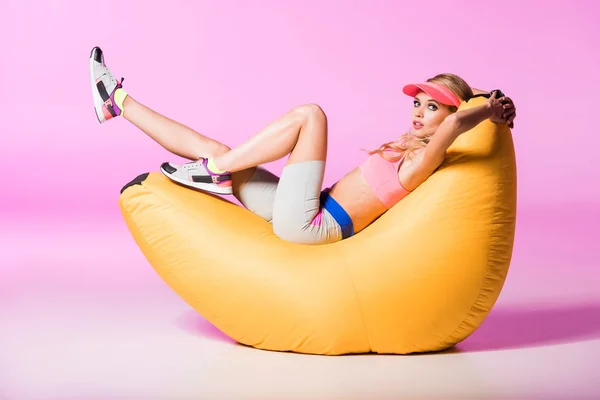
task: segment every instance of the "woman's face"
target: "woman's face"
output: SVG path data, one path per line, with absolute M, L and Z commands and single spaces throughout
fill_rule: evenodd
M 425 137 L 433 135 L 446 117 L 452 113 L 449 106 L 441 104 L 434 100 L 426 93 L 422 91 L 416 95 L 413 103 L 411 133 L 418 137 Z

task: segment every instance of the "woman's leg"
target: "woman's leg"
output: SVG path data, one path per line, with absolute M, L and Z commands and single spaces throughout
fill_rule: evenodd
M 90 57 L 90 76 L 95 110 L 99 122 L 103 123 L 113 118 L 120 116 L 124 117 L 169 151 L 182 157 L 192 160 L 197 160 L 202 157 L 213 157 L 228 151 L 229 147 L 217 141 L 197 133 L 186 126 L 161 115 L 139 103 L 126 93 L 121 84 L 107 67 L 105 61 L 103 51 L 98 47 L 93 47 Z
M 315 105 L 299 106 L 272 122 L 250 139 L 232 151 L 227 145 L 201 134 L 182 124 L 156 112 L 127 95 L 123 103 L 123 117 L 133 124 L 167 150 L 177 155 L 194 161 L 200 158 L 216 158 L 225 154 L 229 157 L 237 157 L 237 154 L 250 154 L 262 151 L 260 146 L 265 146 L 267 151 L 263 154 L 254 154 L 259 157 L 249 157 L 250 164 L 247 168 L 235 169 L 233 173 L 233 194 L 249 209 L 261 208 L 265 210 L 272 207 L 274 179 L 269 179 L 266 187 L 261 181 L 259 185 L 269 188 L 269 206 L 256 204 L 260 196 L 247 196 L 246 192 L 251 193 L 251 189 L 243 190 L 256 171 L 255 166 L 279 159 L 291 152 L 288 164 L 309 160 L 325 160 L 326 155 L 327 137 L 326 117 L 321 108 Z M 257 191 L 253 188 L 252 193 Z
M 231 179 L 231 174 L 236 174 L 242 171 L 251 170 L 256 166 L 280 159 L 289 154 L 288 165 L 306 161 L 318 161 L 325 162 L 327 151 L 327 119 L 325 114 L 319 106 L 311 104 L 296 107 L 272 122 L 255 135 L 239 146 L 213 157 L 204 158 L 200 161 L 185 164 L 181 167 L 171 163 L 164 163 L 161 167 L 162 172 L 176 182 L 199 189 L 221 194 L 228 194 L 232 192 L 223 189 L 224 184 Z
M 316 105 L 303 106 L 297 111 L 304 116 L 303 121 L 291 146 L 291 152 L 287 163 L 283 170 L 274 199 L 272 221 L 274 233 L 282 239 L 293 242 L 307 244 L 316 244 L 329 242 L 338 239 L 332 237 L 324 225 L 314 224 L 314 220 L 321 209 L 320 197 L 322 189 L 326 162 L 328 125 L 325 113 Z M 250 156 L 245 160 L 262 161 L 258 156 L 252 157 L 252 148 L 261 149 L 267 146 L 262 140 L 250 141 L 243 145 L 248 146 L 240 152 L 240 157 Z M 285 147 L 271 150 L 270 157 L 275 157 L 279 154 L 276 150 L 284 151 Z M 220 156 L 217 160 L 231 155 L 240 148 L 236 148 Z M 246 165 L 240 161 L 239 166 Z M 283 142 L 288 145 L 287 141 Z
M 320 209 L 320 200 L 327 149 L 327 119 L 322 109 L 314 104 L 297 107 L 273 122 L 255 136 L 240 146 L 224 154 L 230 156 L 249 154 L 252 156 L 242 161 L 234 170 L 242 165 L 250 165 L 280 158 L 292 151 L 280 179 L 263 168 L 258 167 L 249 180 L 234 193 L 244 206 L 273 224 L 274 232 L 279 236 L 289 241 L 309 243 L 323 242 L 327 238 L 319 227 L 311 227 L 311 222 Z
M 201 158 L 209 158 L 218 156 L 231 150 L 228 146 L 218 141 L 201 134 L 183 124 L 162 115 L 138 102 L 128 94 L 123 103 L 123 117 L 141 130 L 161 146 L 175 155 L 195 161 Z M 239 200 L 239 194 L 255 172 L 255 167 L 233 173 L 232 178 L 217 185 L 228 188 Z
M 276 160 L 290 154 L 279 180 L 276 191 L 272 197 L 272 223 L 275 234 L 285 240 L 298 243 L 313 244 L 323 243 L 339 240 L 339 233 L 332 234 L 326 225 L 312 223 L 321 209 L 320 198 L 324 176 L 327 151 L 327 117 L 318 105 L 304 105 L 294 109 L 272 123 L 256 135 L 241 145 L 215 158 L 214 163 L 217 168 L 232 171 L 246 168 Z
M 182 184 L 189 176 L 195 182 L 203 182 L 202 178 L 219 178 L 231 171 L 240 171 L 279 159 L 289 154 L 289 158 L 280 179 L 251 179 L 246 188 L 242 189 L 241 198 L 269 199 L 269 204 L 260 204 L 265 218 L 272 221 L 274 232 L 284 240 L 300 243 L 315 244 L 338 240 L 340 234 L 333 235 L 326 227 L 312 221 L 320 210 L 320 197 L 324 175 L 327 151 L 327 117 L 319 106 L 310 104 L 297 107 L 271 123 L 264 129 L 241 145 L 212 159 L 187 164 L 182 167 L 168 166 L 171 171 L 165 171 L 167 175 L 179 174 Z M 204 179 L 203 189 L 212 190 L 210 180 Z M 211 160 L 215 169 L 211 169 Z M 263 180 L 268 181 L 265 186 Z
M 318 105 L 310 104 L 297 107 L 271 123 L 262 130 L 241 145 L 214 157 L 214 164 L 219 170 L 233 172 L 253 167 L 280 159 L 289 154 L 287 165 L 305 161 L 325 161 L 327 153 L 327 121 L 325 113 Z
M 98 47 L 94 47 L 91 52 L 89 61 L 90 75 L 95 112 L 99 122 L 103 123 L 119 116 L 124 117 L 138 127 L 159 144 L 172 153 L 191 160 L 197 160 L 202 157 L 214 157 L 230 150 L 228 146 L 198 133 L 184 125 L 159 114 L 136 101 L 124 91 L 122 85 L 107 67 L 104 58 L 104 52 Z M 254 168 L 234 174 L 235 181 L 233 191 L 235 192 L 236 186 L 243 185 L 254 173 Z M 218 185 L 231 186 L 231 180 Z
M 324 243 L 339 240 L 339 234 L 311 222 L 320 210 L 320 200 L 327 150 L 327 119 L 321 108 L 315 105 L 298 106 L 274 121 L 240 146 L 232 149 L 221 143 L 196 132 L 186 126 L 157 113 L 128 96 L 124 102 L 124 117 L 169 151 L 192 160 L 200 158 L 215 158 L 216 167 L 230 165 L 227 170 L 233 170 L 233 193 L 245 207 L 273 224 L 274 233 L 285 240 L 309 244 Z M 255 166 L 282 158 L 288 154 L 289 159 L 280 179 L 271 173 Z
M 180 123 L 162 115 L 143 105 L 128 95 L 123 102 L 124 113 L 123 114 L 124 118 L 140 129 L 155 141 L 167 150 L 179 156 L 195 161 L 201 158 L 206 158 L 215 157 L 231 150 L 225 144 L 203 135 Z
M 98 47 L 94 47 L 90 55 L 90 76 L 96 114 L 100 123 L 121 115 L 130 121 L 166 149 L 185 158 L 196 160 L 200 158 L 212 160 L 216 168 L 234 172 L 242 171 L 283 157 L 291 152 L 288 164 L 309 160 L 325 160 L 327 147 L 326 118 L 322 110 L 316 104 L 297 107 L 272 123 L 252 138 L 240 146 L 232 150 L 222 143 L 199 134 L 184 125 L 165 117 L 138 103 L 122 89 L 122 85 L 106 66 L 103 51 Z M 221 182 L 223 177 L 212 180 Z
M 230 148 L 222 143 L 199 133 L 180 123 L 164 116 L 141 104 L 128 95 L 123 103 L 124 109 L 123 116 L 163 147 L 169 151 L 184 158 L 196 161 L 200 158 L 208 158 L 217 156 L 230 150 Z M 263 168 L 249 168 L 234 173 L 232 179 L 233 193 L 236 197 L 247 209 L 272 223 L 273 205 L 279 178 Z
M 215 158 L 215 164 L 219 169 L 231 172 L 236 172 L 280 159 L 289 154 L 288 164 L 309 160 L 325 160 L 327 151 L 327 130 L 325 114 L 319 106 L 310 104 L 297 107 L 272 122 L 254 136 L 239 146 L 233 149 L 218 141 L 201 134 L 182 124 L 160 114 L 138 102 L 128 94 L 123 103 L 124 109 L 123 117 L 140 129 L 167 150 L 179 156 L 195 161 L 201 158 Z

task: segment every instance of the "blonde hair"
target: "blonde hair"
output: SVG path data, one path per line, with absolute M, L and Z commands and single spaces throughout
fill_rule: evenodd
M 412 154 L 418 149 L 425 147 L 430 142 L 431 136 L 419 138 L 408 132 L 401 136 L 398 140 L 391 142 L 385 143 L 377 149 L 372 151 L 368 151 L 368 154 L 378 154 L 385 159 L 389 161 L 397 161 Z M 463 101 L 468 101 L 473 95 L 472 89 L 463 79 L 456 75 L 448 73 L 442 73 L 426 81 L 442 85 L 451 91 Z M 449 106 L 451 113 L 457 112 L 457 107 L 453 106 Z M 390 151 L 396 154 L 391 156 L 384 153 Z

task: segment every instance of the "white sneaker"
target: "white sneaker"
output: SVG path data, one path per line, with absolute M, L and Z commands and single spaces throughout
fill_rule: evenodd
M 117 89 L 122 87 L 121 83 L 124 79 L 123 77 L 120 82 L 116 80 L 105 64 L 102 50 L 98 47 L 94 47 L 91 52 L 89 64 L 90 64 L 90 75 L 95 111 L 99 122 L 103 123 L 122 114 L 122 110 L 115 104 L 114 98 L 114 94 Z
M 207 159 L 204 158 L 196 162 L 187 163 L 180 166 L 167 162 L 163 163 L 160 168 L 162 173 L 170 179 L 176 182 L 186 186 L 218 194 L 232 194 L 232 178 L 230 173 L 221 174 L 210 171 L 207 165 Z

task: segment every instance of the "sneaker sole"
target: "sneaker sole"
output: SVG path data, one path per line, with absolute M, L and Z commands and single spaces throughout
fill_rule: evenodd
M 219 185 L 194 182 L 187 180 L 182 179 L 171 174 L 161 167 L 160 169 L 163 174 L 164 175 L 171 180 L 185 186 L 204 191 L 212 193 L 225 195 L 229 195 L 233 194 L 232 187 L 219 187 Z
M 102 111 L 102 107 L 104 103 L 102 99 L 98 90 L 94 75 L 94 63 L 95 61 L 93 57 L 93 49 L 89 59 L 90 75 L 90 79 L 93 97 L 95 113 L 100 124 L 107 121 Z

